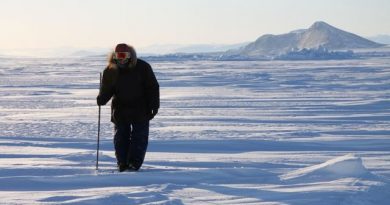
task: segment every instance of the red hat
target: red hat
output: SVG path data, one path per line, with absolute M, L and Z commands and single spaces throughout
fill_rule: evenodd
M 119 44 L 118 44 L 115 49 L 115 52 L 130 52 L 130 48 L 127 44 L 123 43 Z

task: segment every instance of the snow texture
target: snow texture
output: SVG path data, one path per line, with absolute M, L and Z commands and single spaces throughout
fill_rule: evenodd
M 99 75 L 106 63 L 103 57 L 54 59 L 46 58 L 0 58 L 0 204 L 277 204 L 284 205 L 341 204 L 388 205 L 390 192 L 390 58 L 357 59 L 338 61 L 273 61 L 215 62 L 211 61 L 153 62 L 152 66 L 161 85 L 161 108 L 158 115 L 151 123 L 150 144 L 143 168 L 138 172 L 117 173 L 112 141 L 113 127 L 109 121 L 110 111 L 109 106 L 102 107 L 102 123 L 99 171 L 95 171 L 97 124 L 98 109 L 95 101 L 98 90 Z

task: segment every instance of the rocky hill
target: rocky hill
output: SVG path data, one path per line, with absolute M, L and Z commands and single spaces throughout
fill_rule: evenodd
M 292 50 L 302 49 L 306 48 L 307 49 L 319 48 L 320 46 L 329 50 L 346 50 L 360 48 L 371 48 L 380 47 L 384 45 L 369 40 L 355 34 L 339 29 L 319 20 L 313 24 L 310 28 L 293 31 L 285 34 L 275 35 L 268 34 L 260 37 L 255 41 L 242 48 L 226 52 L 226 55 L 236 55 L 253 57 L 268 56 L 275 56 L 283 54 Z

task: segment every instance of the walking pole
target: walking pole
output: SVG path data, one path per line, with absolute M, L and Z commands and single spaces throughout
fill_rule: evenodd
M 98 127 L 97 144 L 97 148 L 96 165 L 96 170 L 98 170 L 99 153 L 100 139 L 100 123 L 101 111 L 101 107 L 99 104 L 98 113 Z M 100 92 L 102 80 L 102 73 L 100 73 L 100 77 L 99 92 Z

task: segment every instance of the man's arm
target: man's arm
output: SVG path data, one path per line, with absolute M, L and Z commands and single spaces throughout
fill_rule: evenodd
M 117 74 L 115 70 L 106 68 L 103 73 L 102 83 L 100 89 L 99 94 L 97 97 L 97 104 L 100 105 L 104 105 L 110 100 L 114 93 L 114 85 L 116 78 L 116 76 Z
M 146 83 L 145 88 L 146 86 L 147 99 L 149 104 L 148 105 L 151 111 L 152 117 L 154 117 L 157 113 L 160 106 L 160 105 L 159 84 L 152 69 L 150 65 L 148 64 L 146 71 Z

